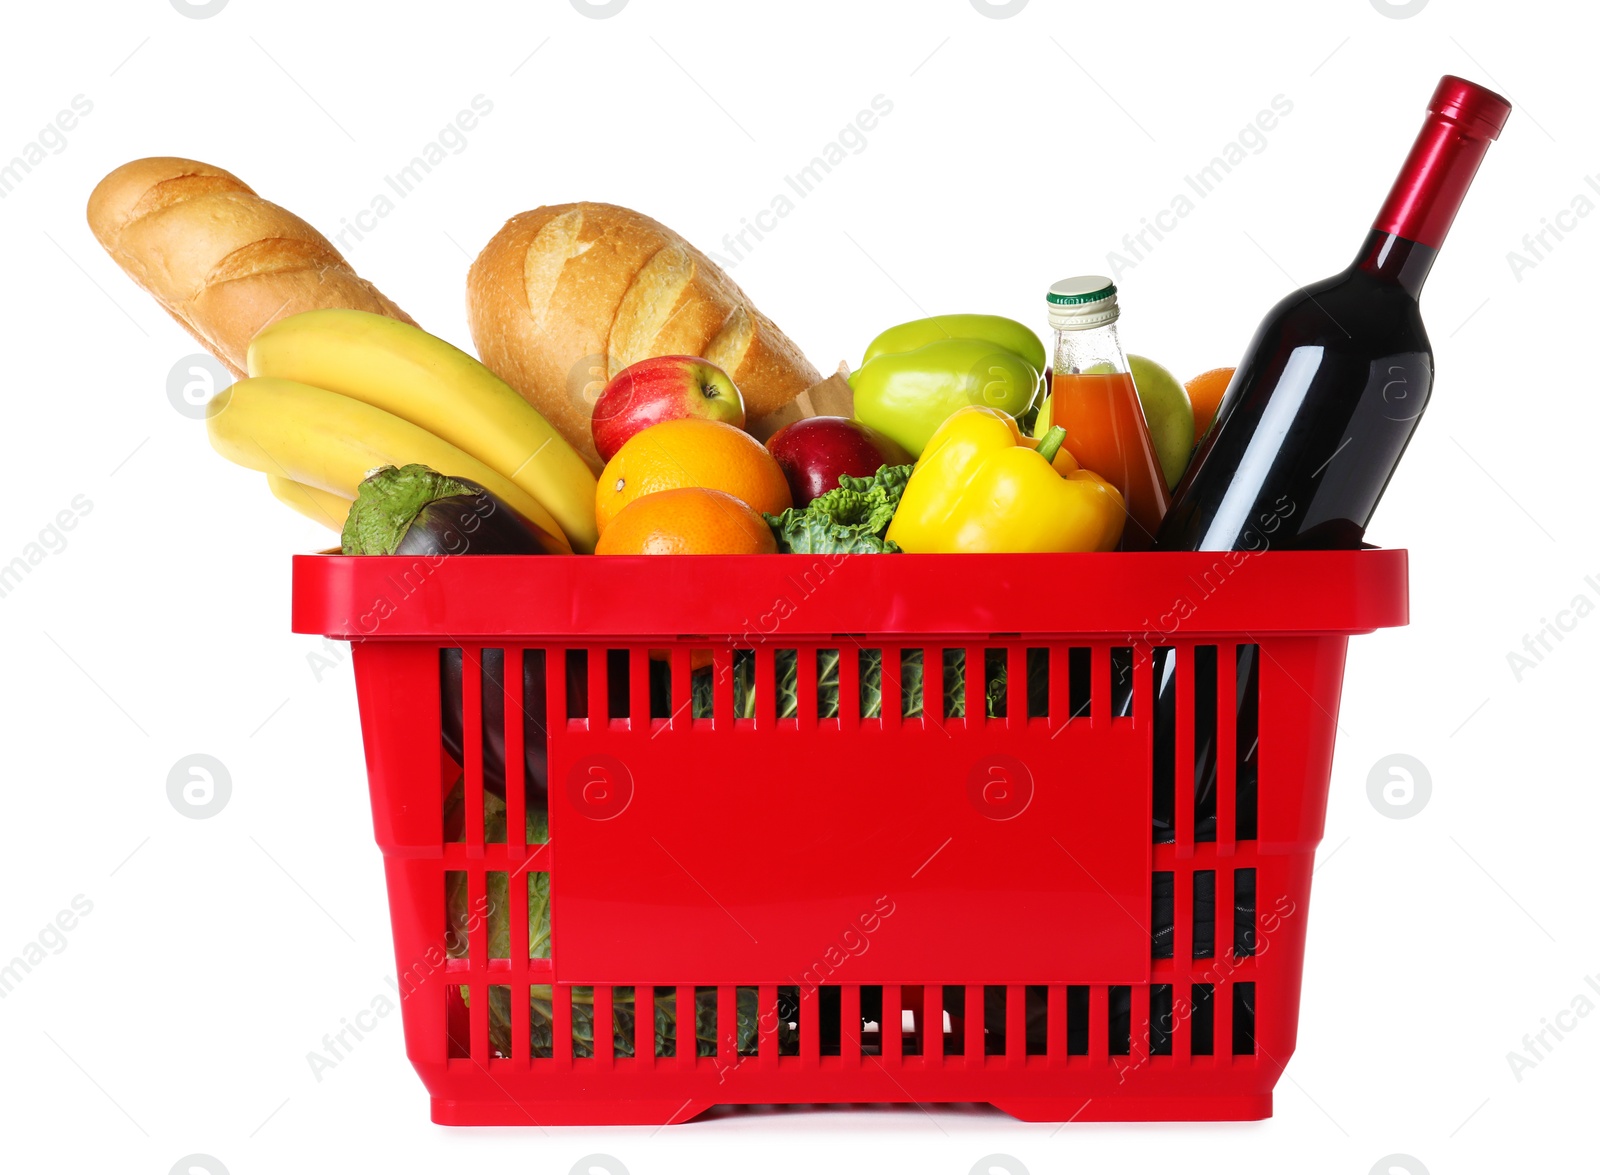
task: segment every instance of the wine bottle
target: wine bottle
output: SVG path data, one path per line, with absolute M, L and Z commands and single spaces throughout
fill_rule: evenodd
M 1160 550 L 1332 549 L 1357 547 L 1427 403 L 1433 380 L 1433 356 L 1417 303 L 1420 289 L 1490 142 L 1497 138 L 1511 109 L 1505 98 L 1456 76 L 1444 76 L 1436 88 L 1421 132 L 1352 266 L 1334 277 L 1300 289 L 1279 302 L 1260 325 L 1228 387 L 1213 424 L 1180 482 L 1156 540 Z
M 1479 165 L 1511 112 L 1505 98 L 1457 77 L 1444 76 L 1433 94 L 1424 126 L 1353 264 L 1341 274 L 1291 294 L 1276 305 L 1258 329 L 1175 495 L 1156 540 L 1159 550 L 1327 549 L 1357 547 L 1424 409 L 1432 387 L 1433 357 L 1417 304 L 1421 287 Z M 1216 840 L 1216 722 L 1200 722 L 1198 714 L 1217 715 L 1216 677 L 1195 673 L 1192 706 L 1197 714 L 1191 797 L 1189 764 L 1172 764 L 1176 717 L 1175 679 L 1170 655 L 1155 690 L 1154 759 L 1175 777 L 1154 780 L 1154 840 L 1165 844 L 1174 838 L 1174 803 L 1194 803 L 1194 839 Z M 1254 837 L 1254 747 L 1237 747 L 1236 837 Z M 1246 645 L 1237 659 L 1235 712 L 1255 707 L 1259 688 L 1260 656 Z

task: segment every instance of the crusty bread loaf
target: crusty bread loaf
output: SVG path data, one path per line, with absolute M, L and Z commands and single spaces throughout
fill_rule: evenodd
M 719 267 L 677 234 L 642 214 L 607 204 L 580 203 L 539 208 L 513 217 L 485 247 L 470 268 L 467 299 L 470 328 L 481 360 L 520 391 L 597 469 L 600 464 L 589 427 L 593 403 L 609 377 L 638 360 L 666 354 L 696 354 L 722 366 L 741 390 L 752 423 L 780 408 L 822 377 L 795 345 L 762 314 Z
M 109 173 L 96 187 L 88 203 L 88 222 L 97 239 L 119 265 L 236 375 L 244 376 L 247 346 L 257 331 L 277 319 L 310 309 L 340 307 L 366 310 L 410 322 L 410 318 L 373 286 L 359 277 L 328 240 L 298 216 L 257 196 L 251 188 L 225 170 L 186 158 L 154 157 L 130 162 Z

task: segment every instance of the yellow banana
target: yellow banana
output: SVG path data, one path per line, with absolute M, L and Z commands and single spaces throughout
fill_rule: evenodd
M 268 473 L 266 477 L 270 490 L 278 500 L 308 518 L 332 529 L 337 533 L 342 532 L 344 521 L 352 503 L 349 499 L 301 484 L 279 474 Z
M 544 504 L 577 551 L 592 552 L 597 536 L 594 508 L 596 477 L 580 455 L 522 396 L 472 356 L 408 323 L 363 311 L 337 308 L 308 311 L 282 319 L 257 334 L 248 348 L 248 374 L 294 380 L 359 400 L 418 426 L 476 458 Z
M 212 446 L 228 460 L 260 472 L 278 475 L 317 490 L 353 500 L 366 473 L 384 465 L 424 464 L 440 473 L 477 482 L 547 534 L 549 551 L 567 554 L 571 549 L 558 524 L 537 499 L 474 457 L 421 428 L 362 401 L 297 382 L 265 377 L 242 379 L 212 398 L 207 407 L 207 427 Z

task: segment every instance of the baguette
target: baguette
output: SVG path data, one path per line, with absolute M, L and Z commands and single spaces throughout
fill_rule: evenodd
M 711 260 L 670 229 L 635 211 L 607 204 L 581 203 L 543 207 L 513 217 L 485 247 L 470 268 L 467 297 L 470 330 L 482 361 L 514 387 L 597 469 L 601 466 L 589 428 L 593 402 L 611 376 L 641 359 L 670 354 L 696 354 L 722 367 L 740 388 L 751 424 L 780 409 L 822 378 L 793 342 L 755 308 L 736 284 Z
M 90 196 L 87 213 L 92 232 L 114 260 L 204 346 L 237 376 L 245 375 L 247 346 L 256 333 L 271 322 L 305 310 L 333 307 L 361 309 L 412 322 L 402 310 L 356 273 L 328 240 L 300 217 L 262 198 L 230 172 L 201 162 L 173 157 L 153 157 L 126 163 L 103 178 Z

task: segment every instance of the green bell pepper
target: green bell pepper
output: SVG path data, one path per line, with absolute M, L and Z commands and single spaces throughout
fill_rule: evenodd
M 973 405 L 997 409 L 1014 417 L 1026 412 L 1039 392 L 1045 352 L 1036 335 L 1021 323 L 991 315 L 946 315 L 905 323 L 881 333 L 868 347 L 861 366 L 850 378 L 858 421 L 893 438 L 913 456 L 918 456 L 935 430 L 956 410 Z
M 1044 346 L 1034 331 L 1018 321 L 996 315 L 976 314 L 948 314 L 919 319 L 886 329 L 869 343 L 862 361 L 864 365 L 881 355 L 906 352 L 945 338 L 985 339 L 1017 354 L 1041 372 L 1047 364 Z

